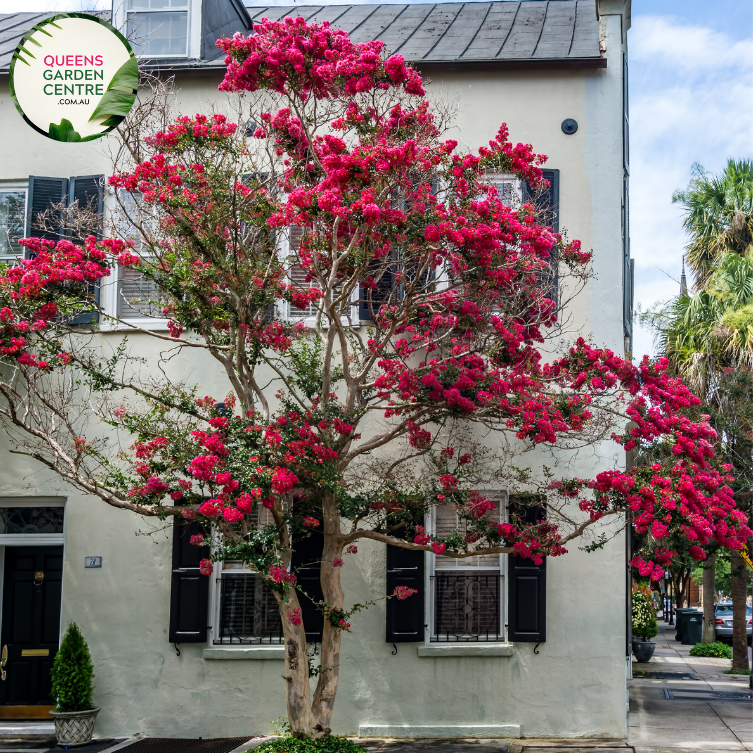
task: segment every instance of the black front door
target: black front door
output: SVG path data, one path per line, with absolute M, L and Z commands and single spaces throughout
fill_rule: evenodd
M 50 672 L 59 643 L 63 552 L 63 546 L 39 546 L 35 547 L 6 547 L 5 554 L 2 617 L 2 657 L 8 659 L 3 663 L 4 679 L 0 680 L 0 704 L 23 706 L 52 704 Z

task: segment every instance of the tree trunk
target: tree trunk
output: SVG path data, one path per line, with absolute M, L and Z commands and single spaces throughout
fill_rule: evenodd
M 715 640 L 715 628 L 714 624 L 715 618 L 714 602 L 715 590 L 715 567 L 716 553 L 710 552 L 705 561 L 703 567 L 702 595 L 703 607 L 703 617 L 704 623 L 702 643 L 713 643 Z
M 331 733 L 331 720 L 339 678 L 341 641 L 343 630 L 339 625 L 334 625 L 325 613 L 322 637 L 321 652 L 321 668 L 312 704 L 313 727 L 312 732 L 315 738 Z M 321 565 L 321 582 L 324 600 L 330 610 L 342 610 L 344 599 L 340 576 L 341 566 L 334 567 L 335 561 L 340 559 L 342 552 L 342 544 L 340 540 L 340 519 L 335 498 L 326 498 L 323 504 L 323 523 L 324 543 Z
M 748 574 L 745 562 L 736 550 L 731 550 L 731 591 L 733 607 L 733 651 L 732 668 L 736 670 L 744 670 L 749 668 L 747 655 L 746 606 Z
M 683 608 L 686 606 L 684 602 L 688 595 L 686 587 L 685 569 L 684 567 L 678 572 L 672 570 L 672 575 L 675 594 L 675 609 Z
M 285 662 L 286 702 L 291 733 L 295 735 L 310 735 L 313 726 L 310 697 L 309 668 L 304 623 L 294 626 L 287 617 L 287 611 L 300 607 L 295 589 L 289 589 L 287 603 L 276 593 L 283 629 L 283 635 L 285 643 Z

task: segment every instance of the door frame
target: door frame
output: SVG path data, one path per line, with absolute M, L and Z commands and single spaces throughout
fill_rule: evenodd
M 0 534 L 0 635 L 2 631 L 2 621 L 4 593 L 5 567 L 5 551 L 8 546 L 27 546 L 32 547 L 63 546 L 63 575 L 61 587 L 61 607 L 59 631 L 59 639 L 62 638 L 63 616 L 63 605 L 65 585 L 65 543 L 67 528 L 67 516 L 63 517 L 63 533 L 49 534 Z M 63 497 L 26 497 L 0 497 L 0 507 L 66 507 L 67 498 Z M 48 707 L 44 706 L 7 706 L 0 706 L 0 721 L 6 719 L 40 719 L 49 720 Z

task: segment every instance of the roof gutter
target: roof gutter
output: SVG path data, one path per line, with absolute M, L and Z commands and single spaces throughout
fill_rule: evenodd
M 572 58 L 530 59 L 500 60 L 496 59 L 488 60 L 436 60 L 410 61 L 410 64 L 420 70 L 436 67 L 446 70 L 478 71 L 485 69 L 505 70 L 536 69 L 607 69 L 607 57 L 599 57 Z

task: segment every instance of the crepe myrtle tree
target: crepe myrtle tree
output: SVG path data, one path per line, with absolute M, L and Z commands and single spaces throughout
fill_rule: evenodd
M 673 554 L 662 541 L 680 535 L 699 551 L 712 535 L 721 545 L 736 546 L 750 534 L 731 497 L 729 471 L 713 457 L 714 432 L 705 417 L 692 421 L 680 412 L 698 401 L 679 380 L 667 376 L 666 361 L 634 363 L 577 338 L 557 352 L 569 298 L 587 280 L 590 254 L 546 226 L 533 203 L 507 207 L 487 176 L 510 173 L 541 191 L 543 156 L 509 140 L 505 125 L 487 145 L 468 153 L 443 136 L 442 123 L 425 100 L 421 79 L 399 56 L 384 57 L 381 43 L 353 44 L 346 34 L 299 18 L 257 24 L 253 36 L 220 40 L 228 68 L 221 90 L 243 93 L 246 123 L 240 128 L 221 115 L 170 118 L 164 108 L 140 105 L 119 129 L 123 141 L 110 183 L 125 218 L 110 237 L 61 240 L 24 239 L 28 259 L 1 272 L 0 321 L 3 358 L 0 413 L 16 446 L 80 489 L 139 516 L 194 519 L 205 525 L 213 559 L 238 558 L 260 573 L 278 601 L 284 635 L 289 726 L 295 734 L 328 734 L 338 682 L 342 636 L 360 605 L 345 597 L 341 577 L 343 561 L 364 539 L 455 558 L 503 552 L 536 561 L 565 554 L 567 545 L 632 511 L 634 525 L 651 531 L 651 545 L 636 556 L 635 565 L 656 580 Z M 149 302 L 170 330 L 143 330 L 124 320 L 140 337 L 109 350 L 92 330 L 75 326 L 70 317 L 96 308 L 90 287 L 105 284 L 114 266 L 135 267 L 156 292 Z M 671 452 L 649 468 L 603 470 L 595 478 L 557 477 L 541 463 L 546 448 L 562 456 L 612 440 L 629 451 L 638 444 L 666 443 Z M 296 569 L 290 565 L 296 541 L 307 535 L 321 537 L 322 640 L 313 696 Z M 212 396 L 171 376 L 181 358 L 213 359 L 230 392 Z M 546 505 L 546 520 L 535 521 L 519 505 L 506 520 L 482 491 L 503 478 L 534 506 Z M 427 514 L 437 504 L 456 510 L 459 526 L 444 537 L 424 527 Z M 166 350 L 152 369 L 138 353 L 147 337 L 162 341 Z M 611 527 L 592 537 L 586 549 L 599 548 Z M 553 302 L 551 275 L 559 275 L 559 304 Z M 311 314 L 294 323 L 285 314 L 292 309 Z M 390 597 L 411 598 L 405 587 Z

